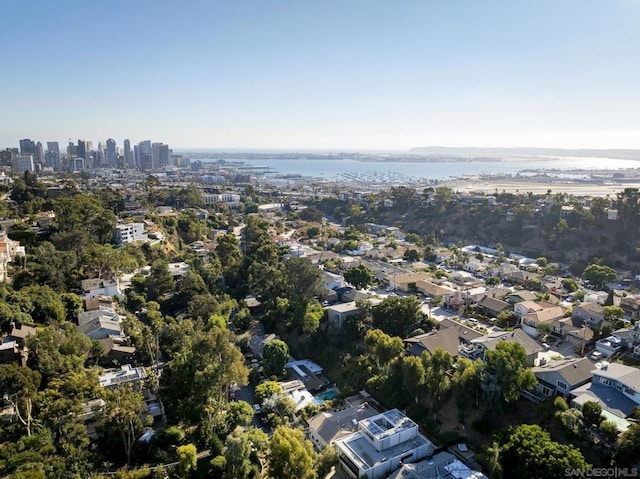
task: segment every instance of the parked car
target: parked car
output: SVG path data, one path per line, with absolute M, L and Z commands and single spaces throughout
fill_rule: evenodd
M 590 354 L 590 358 L 593 360 L 597 360 L 602 359 L 603 355 L 602 352 L 598 351 L 595 351 Z
M 255 413 L 257 414 L 261 413 L 261 406 L 258 404 L 253 404 L 253 408 Z

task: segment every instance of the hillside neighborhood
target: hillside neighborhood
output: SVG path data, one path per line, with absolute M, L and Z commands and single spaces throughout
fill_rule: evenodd
M 513 242 L 473 243 L 444 234 L 437 225 L 423 230 L 407 229 L 402 214 L 441 215 L 462 205 L 481 205 L 511 224 L 502 207 L 514 197 L 465 195 L 433 188 L 420 193 L 409 189 L 334 192 L 305 181 L 287 191 L 276 186 L 239 183 L 213 187 L 176 175 L 117 176 L 40 177 L 28 172 L 6 185 L 0 232 L 1 322 L 4 336 L 0 348 L 1 421 L 0 474 L 14 478 L 62 477 L 253 477 L 415 478 L 558 477 L 566 468 L 637 467 L 640 456 L 640 298 L 637 271 L 603 256 L 528 254 Z M 628 238 L 636 234 L 639 212 L 626 207 L 630 191 L 605 206 L 597 199 L 522 195 L 521 201 L 542 204 L 569 232 L 577 206 L 593 222 L 627 222 Z M 390 226 L 374 220 L 397 218 Z

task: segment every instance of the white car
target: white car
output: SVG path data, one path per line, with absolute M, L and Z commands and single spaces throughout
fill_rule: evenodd
M 258 414 L 261 412 L 261 406 L 258 404 L 253 404 L 253 408 L 255 413 Z
M 591 359 L 594 360 L 598 360 L 602 358 L 603 356 L 602 352 L 598 351 L 594 351 L 594 352 L 590 354 Z

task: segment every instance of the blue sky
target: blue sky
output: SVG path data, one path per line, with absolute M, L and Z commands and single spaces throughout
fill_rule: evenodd
M 452 0 L 190 1 L 139 0 L 65 1 L 0 0 L 0 55 L 4 66 L 0 79 L 0 146 L 13 146 L 25 136 L 44 142 L 89 139 L 95 143 L 107 138 L 163 141 L 178 147 L 332 149 L 403 149 L 427 145 L 463 146 L 640 147 L 640 0 L 542 0 L 530 1 Z

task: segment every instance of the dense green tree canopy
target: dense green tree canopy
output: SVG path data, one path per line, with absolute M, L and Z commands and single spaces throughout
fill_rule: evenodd
M 275 479 L 284 478 L 315 479 L 317 476 L 314 466 L 316 455 L 313 446 L 301 430 L 280 426 L 275 431 L 270 441 L 269 476 Z
M 614 459 L 617 466 L 622 467 L 631 467 L 640 465 L 640 423 L 632 423 L 627 430 L 620 434 L 616 443 L 616 450 L 614 455 Z
M 353 286 L 357 289 L 363 289 L 369 286 L 373 279 L 373 275 L 371 271 L 366 266 L 362 265 L 355 266 L 357 267 L 347 269 L 344 273 L 344 279 Z
M 108 447 L 116 449 L 118 445 L 125 454 L 127 464 L 131 463 L 131 454 L 136 441 L 152 421 L 151 417 L 147 413 L 145 402 L 142 393 L 129 385 L 122 385 L 116 390 L 106 389 L 102 391 L 105 404 L 98 426 L 98 430 L 102 441 Z
M 25 295 L 31 302 L 33 306 L 31 314 L 35 321 L 43 324 L 53 322 L 62 322 L 66 316 L 66 308 L 60 296 L 49 286 L 31 285 L 21 289 L 18 294 Z
M 608 266 L 596 264 L 590 264 L 585 269 L 582 275 L 583 278 L 597 288 L 602 288 L 608 283 L 613 281 L 617 278 L 617 274 L 614 269 Z
M 377 366 L 379 371 L 383 370 L 388 371 L 391 361 L 402 354 L 404 350 L 404 345 L 402 341 L 399 337 L 393 337 L 378 329 L 367 331 L 364 339 L 367 350 Z
M 82 231 L 87 232 L 90 238 L 94 238 L 101 243 L 106 243 L 111 239 L 112 229 L 116 223 L 116 218 L 113 212 L 104 208 L 100 201 L 96 198 L 90 195 L 84 193 L 81 193 L 70 196 L 65 196 L 56 200 L 54 210 L 56 214 L 56 221 L 57 231 L 61 232 Z
M 176 355 L 164 370 L 160 381 L 161 393 L 166 407 L 175 417 L 189 424 L 209 423 L 226 402 L 229 389 L 232 383 L 246 384 L 248 375 L 241 352 L 232 342 L 231 333 L 215 326 L 207 330 L 191 330 L 187 327 L 177 331 L 179 336 L 177 340 L 181 346 Z
M 267 375 L 281 376 L 284 370 L 285 365 L 289 359 L 289 349 L 287 345 L 283 340 L 275 339 L 265 344 L 263 351 L 263 366 Z
M 502 342 L 497 345 L 496 350 L 486 352 L 486 362 L 484 382 L 485 394 L 492 396 L 489 392 L 495 392 L 496 396 L 503 402 L 508 404 L 517 400 L 520 396 L 521 390 L 529 390 L 533 388 L 537 381 L 530 369 L 526 366 L 527 358 L 525 350 L 519 343 L 513 342 Z
M 407 337 L 409 333 L 419 327 L 424 318 L 421 308 L 420 302 L 413 296 L 401 298 L 397 297 L 390 297 L 385 299 L 380 303 L 372 308 L 372 312 L 373 326 L 380 329 L 391 336 Z
M 262 404 L 264 400 L 271 397 L 275 395 L 281 395 L 283 392 L 282 387 L 275 381 L 265 381 L 256 386 L 255 391 L 255 397 L 259 404 Z
M 76 327 L 70 323 L 58 328 L 49 326 L 39 329 L 35 337 L 30 335 L 26 341 L 36 353 L 29 361 L 30 365 L 39 372 L 48 380 L 54 377 L 68 372 L 81 370 L 91 348 L 91 339 L 77 331 Z
M 293 257 L 284 262 L 285 272 L 288 285 L 289 298 L 300 297 L 309 300 L 320 295 L 323 290 L 323 280 L 321 270 L 308 259 L 304 258 Z
M 234 288 L 238 286 L 242 279 L 242 254 L 236 237 L 232 234 L 227 234 L 218 238 L 216 249 L 216 254 L 222 266 L 222 271 L 225 283 L 229 288 Z
M 172 290 L 174 286 L 174 280 L 172 275 L 169 270 L 167 261 L 158 259 L 152 263 L 149 275 L 146 280 L 147 294 L 148 299 L 152 300 L 156 300 L 164 294 Z
M 500 446 L 499 459 L 505 479 L 530 477 L 531 478 L 557 478 L 564 477 L 566 469 L 585 469 L 589 467 L 579 450 L 570 445 L 561 444 L 551 440 L 550 434 L 536 425 L 523 425 L 511 429 Z

